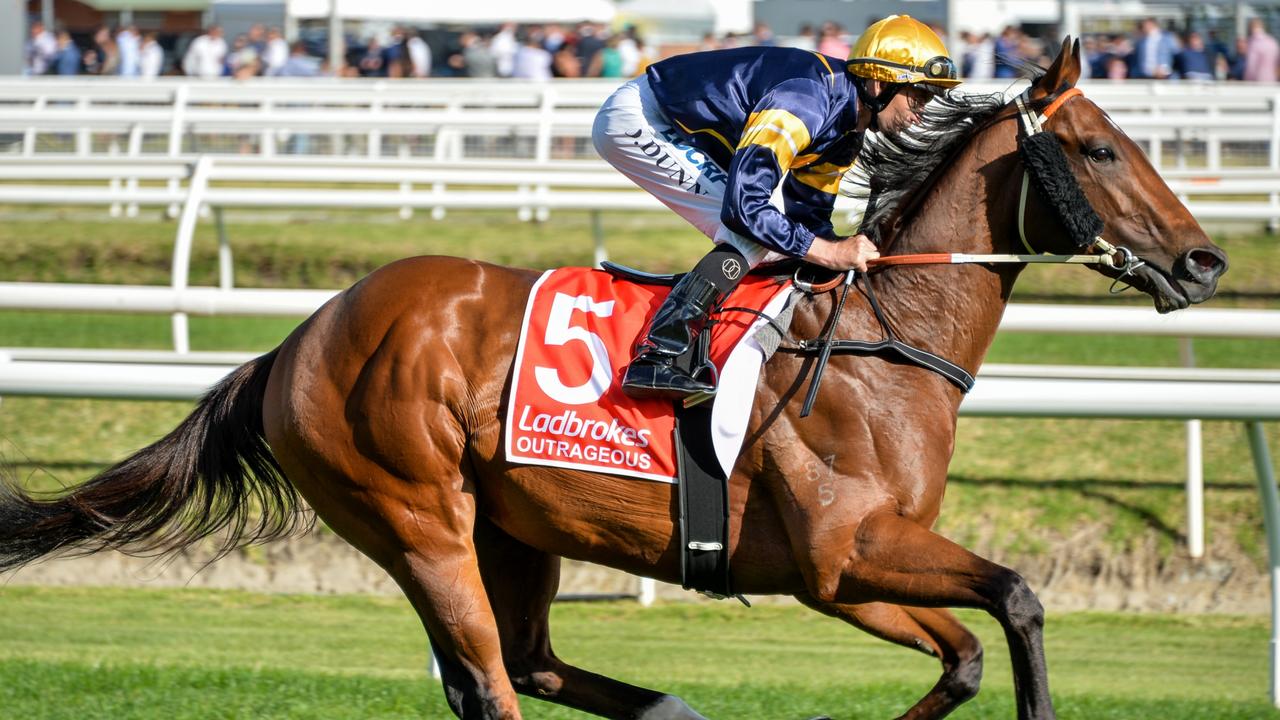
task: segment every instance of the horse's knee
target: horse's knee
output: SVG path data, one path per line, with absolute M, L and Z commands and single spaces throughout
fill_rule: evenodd
M 518 693 L 532 697 L 553 698 L 562 691 L 564 684 L 563 674 L 559 671 L 563 664 L 550 653 L 534 652 L 523 656 L 504 658 L 506 670 L 514 688 Z
M 1002 621 L 1015 630 L 1024 631 L 1038 631 L 1043 628 L 1045 616 L 1043 606 L 1036 595 L 1020 575 L 1009 570 L 1007 575 L 1002 578 L 997 604 L 997 608 Z
M 980 688 L 983 671 L 983 652 L 980 644 L 975 644 L 975 648 L 961 653 L 957 662 L 948 668 L 943 678 L 942 686 L 948 697 L 958 704 L 969 700 L 976 696 Z

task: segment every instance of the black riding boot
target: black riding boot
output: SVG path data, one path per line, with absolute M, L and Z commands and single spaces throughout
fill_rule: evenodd
M 728 293 L 695 270 L 684 275 L 652 317 L 646 336 L 637 346 L 635 357 L 627 369 L 623 381 L 623 391 L 631 397 L 680 399 L 698 393 L 715 393 L 715 386 L 697 379 L 675 365 L 676 358 L 688 351 L 706 324 L 710 311 L 724 300 Z

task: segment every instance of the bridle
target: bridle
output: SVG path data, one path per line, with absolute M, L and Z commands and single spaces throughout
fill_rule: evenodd
M 1146 263 L 1127 248 L 1113 244 L 1102 237 L 1100 220 L 1095 232 L 1074 239 L 1083 252 L 1074 254 L 1051 254 L 1036 250 L 1026 238 L 1026 208 L 1029 186 L 1038 173 L 1047 173 L 1051 171 L 1028 161 L 1024 154 L 1022 179 L 1017 214 L 1018 233 L 1025 253 L 982 254 L 964 253 L 923 253 L 885 256 L 867 262 L 869 272 L 900 265 L 962 264 L 1072 264 L 1099 265 L 1121 270 L 1113 285 L 1113 289 Z M 1033 109 L 1029 88 L 1014 99 L 1019 121 L 1019 147 L 1030 142 L 1056 148 L 1062 167 L 1066 167 L 1065 156 L 1056 142 L 1048 143 L 1053 136 L 1048 134 L 1043 141 L 1031 139 L 1046 132 L 1043 124 L 1069 100 L 1084 95 L 1080 89 L 1072 87 L 1061 91 L 1039 114 Z M 843 273 L 824 283 L 807 283 L 798 277 L 794 280 L 798 288 L 807 293 L 821 293 L 835 289 L 846 281 Z M 1072 174 L 1061 173 L 1063 182 L 1069 183 L 1092 217 L 1096 216 Z
M 868 273 L 897 265 L 1051 263 L 1092 264 L 1118 269 L 1120 273 L 1112 286 L 1112 290 L 1146 263 L 1127 248 L 1112 244 L 1100 236 L 1104 225 L 1081 190 L 1056 137 L 1043 128 L 1052 115 L 1070 100 L 1083 94 L 1078 88 L 1070 87 L 1059 92 L 1039 114 L 1033 109 L 1029 88 L 1014 99 L 1019 121 L 1019 150 L 1024 170 L 1021 185 L 1017 216 L 1019 237 L 1026 253 L 1010 254 L 926 253 L 882 257 L 868 262 Z M 832 350 L 863 354 L 891 351 L 910 362 L 934 371 L 967 393 L 975 381 L 971 374 L 945 359 L 906 344 L 897 339 L 879 306 L 870 283 L 863 283 L 867 297 L 885 335 L 881 341 L 832 340 L 831 336 L 850 289 L 864 273 L 851 269 L 822 284 L 806 283 L 797 275 L 792 282 L 801 291 L 812 295 L 827 292 L 842 286 L 833 317 L 820 337 L 799 343 L 798 352 L 817 355 L 800 416 L 805 418 L 811 412 L 824 371 Z M 1027 239 L 1025 225 L 1028 188 L 1032 182 L 1054 209 L 1072 239 L 1083 252 L 1075 254 L 1047 254 L 1035 250 Z M 1073 217 L 1064 205 L 1070 205 L 1081 217 Z
M 1091 237 L 1076 237 L 1076 242 L 1087 253 L 1099 252 L 1084 257 L 1099 257 L 1098 264 L 1119 269 L 1121 273 L 1113 284 L 1112 288 L 1146 263 L 1127 248 L 1114 245 L 1103 238 L 1099 232 L 1094 232 Z M 1074 86 L 1062 92 L 1048 104 L 1043 112 L 1038 114 L 1030 106 L 1030 87 L 1014 99 L 1018 112 L 1020 132 L 1019 141 L 1021 146 L 1025 146 L 1032 138 L 1045 132 L 1044 123 L 1070 99 L 1084 94 Z M 1017 223 L 1020 241 L 1029 254 L 1044 255 L 1035 250 L 1027 240 L 1025 218 L 1028 189 L 1033 174 L 1045 171 L 1029 160 L 1024 153 L 1024 170 L 1021 184 L 1017 217 Z M 1067 172 L 1065 178 L 1093 217 L 1097 217 L 1088 201 L 1079 190 L 1079 186 L 1073 175 Z M 1055 141 L 1053 147 L 1065 167 L 1065 157 Z

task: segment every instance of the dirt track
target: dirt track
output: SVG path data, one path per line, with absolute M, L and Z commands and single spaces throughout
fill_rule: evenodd
M 1265 572 L 1246 557 L 1209 556 L 1197 562 L 1183 556 L 1161 557 L 1151 545 L 1121 555 L 1100 543 L 1102 528 L 1084 528 L 1049 555 L 1029 560 L 991 557 L 1022 572 L 1049 610 L 1135 610 L 1258 614 L 1269 610 L 1268 578 Z M 307 536 L 241 551 L 207 566 L 208 552 L 188 551 L 162 563 L 109 552 L 93 557 L 49 561 L 0 577 L 0 581 L 17 584 L 232 588 L 271 592 L 398 594 L 398 588 L 382 570 L 331 534 L 313 533 Z M 560 593 L 634 593 L 638 585 L 635 578 L 597 566 L 569 561 L 564 564 Z M 660 583 L 657 596 L 666 599 L 696 599 L 697 595 Z

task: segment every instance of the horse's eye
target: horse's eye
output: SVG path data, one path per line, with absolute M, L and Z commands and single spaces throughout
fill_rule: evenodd
M 1088 151 L 1088 155 L 1090 159 L 1097 163 L 1109 163 L 1114 161 L 1115 157 L 1113 152 L 1109 147 L 1102 146 L 1093 148 Z

